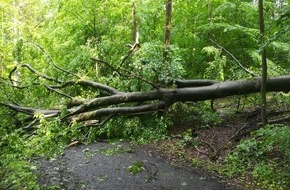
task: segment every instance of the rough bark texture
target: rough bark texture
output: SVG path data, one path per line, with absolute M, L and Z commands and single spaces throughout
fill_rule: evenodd
M 164 48 L 163 57 L 165 63 L 168 59 L 168 48 L 170 44 L 170 36 L 171 22 L 172 6 L 172 0 L 167 0 L 166 5 L 166 18 L 165 31 L 165 35 Z
M 169 46 L 170 44 L 170 35 L 171 21 L 172 5 L 172 0 L 167 0 L 166 5 L 166 18 L 165 33 L 165 46 Z

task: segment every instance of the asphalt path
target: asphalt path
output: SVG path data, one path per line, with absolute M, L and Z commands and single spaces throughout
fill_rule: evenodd
M 79 145 L 68 148 L 62 156 L 50 160 L 44 159 L 36 160 L 39 167 L 39 183 L 43 189 L 83 190 L 154 190 L 220 190 L 230 189 L 215 178 L 191 168 L 177 167 L 172 165 L 162 157 L 160 153 L 149 150 L 141 146 L 134 147 L 127 143 L 109 144 L 100 142 L 87 145 Z

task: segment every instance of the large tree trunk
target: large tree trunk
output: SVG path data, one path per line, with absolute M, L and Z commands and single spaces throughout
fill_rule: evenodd
M 39 123 L 33 116 L 37 113 L 43 114 L 45 118 L 61 117 L 61 121 L 65 122 L 69 122 L 73 121 L 91 123 L 88 125 L 102 125 L 111 118 L 118 115 L 141 114 L 163 110 L 176 102 L 180 102 L 191 101 L 195 102 L 199 101 L 210 100 L 235 95 L 240 95 L 260 92 L 261 86 L 261 78 L 252 78 L 254 79 L 222 82 L 207 80 L 177 80 L 176 83 L 177 88 L 171 89 L 162 88 L 153 90 L 146 92 L 121 92 L 113 88 L 90 81 L 79 80 L 75 83 L 70 82 L 70 81 L 59 86 L 50 86 L 50 88 L 61 88 L 70 85 L 90 86 L 92 88 L 104 90 L 111 94 L 109 96 L 83 100 L 77 99 L 72 99 L 68 106 L 67 114 L 65 116 L 61 116 L 61 110 L 47 110 L 24 107 L 12 104 L 2 103 L 1 104 L 15 111 L 29 115 L 26 121 L 29 126 Z M 282 76 L 284 77 L 269 78 L 267 82 L 267 90 L 278 92 L 290 92 L 290 76 Z

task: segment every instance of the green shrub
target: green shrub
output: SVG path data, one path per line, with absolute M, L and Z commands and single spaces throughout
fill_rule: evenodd
M 43 118 L 42 115 L 35 115 L 35 118 L 40 118 L 40 123 L 32 135 L 21 129 L 14 129 L 13 131 L 5 130 L 5 127 L 1 128 L 0 132 L 0 153 L 0 189 L 9 189 L 13 190 L 24 189 L 34 190 L 39 188 L 37 181 L 37 176 L 36 171 L 38 167 L 33 164 L 33 159 L 40 156 L 49 157 L 53 157 L 63 152 L 64 148 L 68 143 L 75 133 L 73 132 L 74 128 L 65 128 L 58 120 L 48 121 Z M 5 134 L 2 132 L 5 131 Z
M 107 138 L 123 138 L 141 143 L 144 143 L 148 141 L 155 141 L 167 138 L 167 133 L 168 129 L 172 124 L 171 120 L 165 115 L 161 117 L 154 113 L 150 113 L 152 114 L 140 115 L 137 117 L 120 117 L 116 118 L 111 121 L 97 132 L 99 136 L 104 136 Z
M 21 134 L 23 132 L 20 130 L 16 130 L 15 132 L 0 137 L 1 142 L 0 149 L 1 153 L 0 158 L 0 189 L 10 189 L 14 190 L 19 189 L 38 189 L 38 186 L 36 182 L 36 175 L 32 171 L 36 169 L 30 162 L 28 155 L 30 150 L 28 150 L 33 148 L 31 147 L 27 147 L 25 140 Z
M 254 179 L 255 183 L 262 187 L 266 187 L 269 189 L 281 189 L 285 188 L 290 185 L 290 129 L 288 126 L 278 125 L 269 125 L 254 132 L 253 131 L 252 138 L 242 141 L 232 153 L 228 154 L 226 161 L 226 165 L 225 172 L 230 176 L 235 176 L 239 174 L 245 174 L 250 172 Z
M 220 124 L 222 121 L 218 114 L 210 108 L 210 102 L 206 101 L 204 102 L 192 103 L 188 104 L 184 103 L 177 103 L 172 106 L 169 110 L 168 116 L 173 119 L 174 125 L 190 123 L 194 124 L 194 127 L 199 128 L 206 128 L 211 126 L 214 125 Z
M 168 60 L 164 61 L 163 56 L 164 44 L 159 42 L 152 43 L 144 43 L 140 49 L 135 53 L 132 59 L 132 63 L 129 64 L 128 69 L 137 75 L 161 87 L 166 87 L 177 79 L 181 78 L 185 75 L 185 71 L 183 67 L 184 63 L 182 56 L 182 50 L 175 45 L 170 45 L 167 50 L 169 55 Z M 133 91 L 140 90 L 146 91 L 147 90 L 151 90 L 152 86 L 141 81 L 135 78 L 131 78 L 127 83 L 128 87 Z

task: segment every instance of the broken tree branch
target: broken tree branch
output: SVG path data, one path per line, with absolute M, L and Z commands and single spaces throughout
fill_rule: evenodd
M 165 108 L 165 103 L 163 102 L 157 102 L 159 103 L 154 103 L 152 104 L 139 106 L 131 107 L 125 107 L 107 108 L 103 108 L 93 111 L 79 114 L 77 117 L 73 118 L 73 120 L 77 121 L 77 122 L 90 120 L 98 118 L 102 116 L 111 114 L 118 115 L 132 115 L 142 114 L 150 112 L 157 111 L 161 110 Z
M 247 73 L 253 77 L 258 77 L 258 75 L 252 72 L 243 66 L 237 58 L 225 48 L 224 47 L 220 45 L 216 42 L 214 40 L 210 39 L 210 41 L 211 41 L 224 51 L 229 55 L 230 55 L 235 62 Z
M 50 85 L 51 88 L 58 88 L 58 89 L 67 87 L 68 86 L 79 85 L 83 87 L 90 87 L 98 90 L 102 90 L 107 92 L 111 94 L 112 95 L 121 93 L 120 91 L 116 90 L 116 89 L 106 85 L 92 81 L 86 80 L 75 80 L 77 81 L 72 80 L 70 81 L 66 81 L 64 82 L 60 85 Z
M 26 68 L 34 74 L 35 74 L 40 77 L 49 81 L 59 83 L 59 84 L 63 82 L 62 81 L 46 75 L 40 73 L 31 66 L 28 64 L 21 64 L 16 66 L 11 70 L 11 72 L 9 74 L 9 78 L 12 83 L 13 83 L 12 80 L 13 82 L 12 76 L 15 71 L 18 70 L 19 67 L 24 67 Z
M 57 65 L 50 54 L 46 51 L 45 50 L 42 46 L 33 41 L 29 41 L 27 42 L 32 44 L 43 52 L 51 61 L 53 65 L 56 69 L 68 74 L 72 75 L 78 78 L 82 78 L 81 77 L 74 73 L 70 71 L 63 69 Z
M 121 68 L 117 69 L 113 67 L 113 66 L 105 61 L 93 58 L 90 59 L 97 61 L 95 62 L 98 62 L 103 63 L 111 68 L 114 72 L 119 74 L 121 76 L 131 78 L 136 78 L 150 85 L 154 88 L 159 88 L 158 86 L 146 79 L 140 76 L 135 74 L 129 70 L 124 68 Z M 129 74 L 123 74 L 120 70 L 124 71 Z M 114 77 L 114 74 L 113 75 Z
M 55 117 L 59 115 L 60 114 L 60 110 L 49 110 L 37 109 L 28 107 L 20 106 L 14 104 L 0 103 L 0 105 L 2 105 L 8 108 L 17 112 L 19 112 L 24 113 L 28 115 L 32 115 L 32 116 L 38 113 L 38 114 L 49 115 L 51 117 Z

